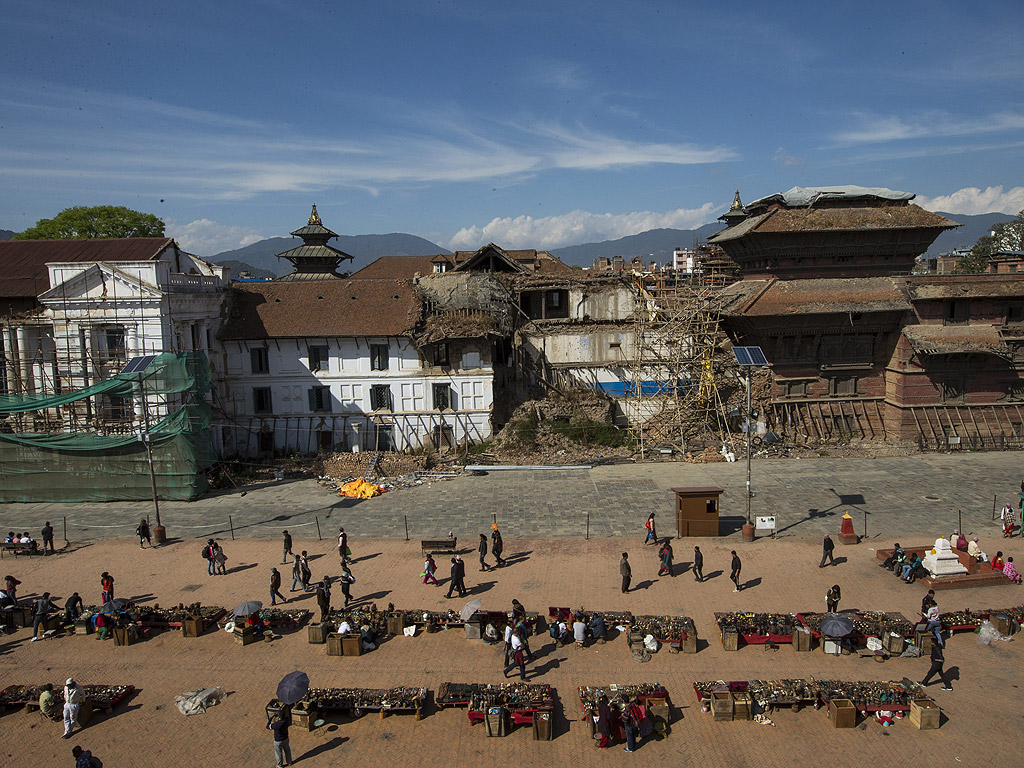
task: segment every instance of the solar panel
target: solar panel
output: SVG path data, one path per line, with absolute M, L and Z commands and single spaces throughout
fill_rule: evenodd
M 768 362 L 762 350 L 759 346 L 741 346 L 733 348 L 734 357 L 740 366 L 748 366 L 752 367 L 761 366 L 767 366 Z
M 125 366 L 121 372 L 122 374 L 129 373 L 139 373 L 147 369 L 156 358 L 155 354 L 154 356 L 142 356 L 129 359 Z

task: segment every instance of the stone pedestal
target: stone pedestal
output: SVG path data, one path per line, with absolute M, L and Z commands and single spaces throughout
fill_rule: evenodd
M 839 536 L 839 541 L 845 545 L 857 544 L 859 539 L 853 528 L 853 518 L 846 512 L 842 518 L 841 530 Z
M 966 574 L 969 570 L 960 563 L 957 555 L 953 552 L 949 541 L 943 538 L 939 538 L 935 542 L 934 549 L 923 557 L 922 564 L 929 572 L 932 577 L 939 577 Z

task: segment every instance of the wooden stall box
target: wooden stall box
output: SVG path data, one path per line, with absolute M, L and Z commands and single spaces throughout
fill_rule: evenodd
M 326 656 L 343 656 L 342 636 L 335 634 L 329 634 L 326 639 Z
M 94 627 L 90 620 L 83 620 L 75 623 L 75 628 L 74 633 L 77 635 L 86 635 L 94 633 Z
M 1015 622 L 1011 616 L 1004 614 L 995 614 L 989 617 L 995 629 L 1001 634 L 1007 636 L 1014 634 L 1015 630 Z
M 735 627 L 726 627 L 722 632 L 722 643 L 724 651 L 738 651 L 739 634 Z
M 398 636 L 402 635 L 405 625 L 405 619 L 404 615 L 393 615 L 387 617 L 387 631 L 389 635 Z
M 677 487 L 670 489 L 676 494 L 675 517 L 677 537 L 719 537 L 719 497 L 725 490 L 719 487 Z
M 813 638 L 810 630 L 806 627 L 797 627 L 793 635 L 795 650 L 798 652 L 808 652 L 812 650 L 812 644 Z
M 135 633 L 131 628 L 125 627 L 114 627 L 113 632 L 114 646 L 127 646 L 136 642 L 137 638 Z
M 204 619 L 200 616 L 186 618 L 182 623 L 182 636 L 187 637 L 194 638 L 202 635 L 205 628 L 205 624 Z
M 304 701 L 300 701 L 293 706 L 291 714 L 292 720 L 292 726 L 305 731 L 313 731 L 313 724 L 319 716 L 317 709 L 308 709 L 308 702 Z
M 361 635 L 356 633 L 341 636 L 342 651 L 344 656 L 358 656 L 362 654 L 362 639 Z
M 505 736 L 508 731 L 508 712 L 504 708 L 496 707 L 488 709 L 484 720 L 486 736 L 490 737 L 497 736 Z
M 744 720 L 751 720 L 753 717 L 753 703 L 751 694 L 744 692 L 738 692 L 733 694 L 734 698 L 734 710 L 733 719 L 741 721 Z
M 318 623 L 312 623 L 307 626 L 307 636 L 309 644 L 325 644 L 327 636 L 331 628 L 326 625 Z
M 713 691 L 711 698 L 711 707 L 714 721 L 732 721 L 734 714 L 734 702 L 733 693 L 726 691 Z
M 935 639 L 934 635 L 930 632 L 926 631 L 919 631 L 915 633 L 915 643 L 920 649 L 923 656 L 927 656 L 931 653 L 932 644 Z
M 833 699 L 829 704 L 829 712 L 834 728 L 838 729 L 843 728 L 853 728 L 856 726 L 857 714 L 857 709 L 853 702 L 847 699 Z
M 233 634 L 235 642 L 244 646 L 257 642 L 261 639 L 257 634 L 255 627 L 245 626 L 240 626 L 236 625 Z
M 695 629 L 685 631 L 685 636 L 680 639 L 680 649 L 682 653 L 693 654 L 697 653 L 698 647 L 697 645 L 698 637 L 696 629 Z
M 534 717 L 533 724 L 533 736 L 534 740 L 549 741 L 553 739 L 553 726 L 552 713 L 549 711 L 537 711 Z
M 890 632 L 884 635 L 883 644 L 884 650 L 891 655 L 897 655 L 902 654 L 904 647 L 904 638 L 900 635 L 894 632 Z
M 934 700 L 924 698 L 911 701 L 909 717 L 911 723 L 921 730 L 938 729 L 940 724 L 941 709 Z

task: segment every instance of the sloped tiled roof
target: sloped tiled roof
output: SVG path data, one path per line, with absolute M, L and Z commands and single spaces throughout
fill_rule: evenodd
M 1000 355 L 1006 352 L 997 328 L 990 325 L 919 325 L 904 326 L 902 332 L 917 353 L 933 355 L 944 354 L 957 354 L 971 352 L 983 352 Z
M 421 305 L 410 280 L 379 279 L 345 280 L 310 282 L 268 282 L 235 284 L 229 298 L 227 319 L 218 337 L 225 340 L 343 336 L 405 336 L 415 327 L 421 316 Z
M 49 289 L 47 263 L 55 263 L 103 261 L 156 261 L 165 249 L 174 246 L 173 238 L 98 238 L 90 239 L 0 241 L 0 297 L 34 297 Z
M 424 275 L 433 273 L 434 263 L 443 261 L 455 267 L 465 263 L 484 249 L 473 251 L 458 251 L 453 254 L 445 254 L 418 256 L 401 256 L 381 257 L 351 275 L 352 279 L 381 278 L 410 279 L 417 273 Z M 515 263 L 524 267 L 529 273 L 545 276 L 574 275 L 578 272 L 548 252 L 529 249 L 511 250 L 501 249 L 503 254 Z
M 760 316 L 814 314 L 841 312 L 872 312 L 910 309 L 911 305 L 895 281 L 887 276 L 851 279 L 835 278 L 786 280 L 761 280 L 741 281 L 724 288 L 721 296 L 728 301 L 725 315 Z

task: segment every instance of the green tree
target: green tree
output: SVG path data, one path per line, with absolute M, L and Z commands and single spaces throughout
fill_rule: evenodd
M 123 206 L 77 206 L 63 210 L 51 219 L 41 219 L 35 225 L 14 236 L 14 240 L 157 237 L 164 236 L 165 223 L 155 215 L 135 211 Z
M 987 256 L 983 257 L 976 255 L 973 250 L 970 254 L 961 258 L 957 263 L 952 274 L 979 274 L 984 272 L 987 268 Z
M 994 253 L 1000 251 L 1017 251 L 1024 250 L 1024 210 L 1021 210 L 1013 220 L 996 224 L 990 234 L 980 237 L 971 250 L 971 256 L 984 263 Z

